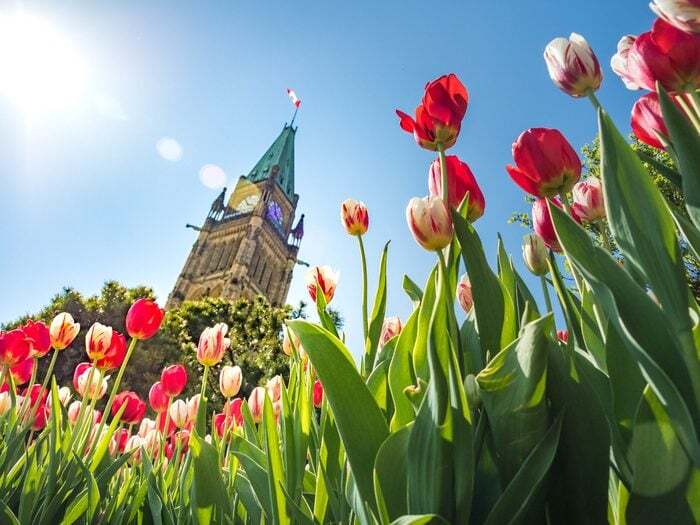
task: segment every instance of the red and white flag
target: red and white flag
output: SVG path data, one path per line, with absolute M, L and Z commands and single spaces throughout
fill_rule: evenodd
M 287 88 L 287 93 L 293 105 L 297 108 L 301 105 L 301 100 L 297 95 L 293 89 Z

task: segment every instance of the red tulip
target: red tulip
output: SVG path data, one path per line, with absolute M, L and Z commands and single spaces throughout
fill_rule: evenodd
M 152 409 L 157 413 L 161 413 L 166 411 L 168 406 L 169 400 L 168 396 L 165 391 L 161 382 L 160 381 L 153 384 L 149 391 L 149 402 Z
M 213 425 L 216 432 L 219 438 L 223 438 L 227 429 L 231 427 L 232 421 L 222 412 L 214 415 L 213 421 Z
M 323 399 L 324 392 L 323 387 L 320 381 L 316 380 L 313 386 L 313 403 L 316 408 L 322 407 L 321 406 Z
M 469 193 L 469 206 L 467 219 L 472 223 L 483 215 L 485 208 L 485 201 L 484 196 L 469 166 L 460 160 L 456 155 L 446 156 L 446 164 L 448 175 L 449 206 L 456 208 L 461 204 L 467 193 Z M 442 197 L 442 173 L 439 159 L 435 159 L 429 170 L 428 186 L 430 195 Z
M 130 437 L 129 431 L 123 428 L 117 430 L 112 437 L 109 445 L 109 449 L 110 455 L 114 457 L 118 454 L 123 454 L 126 448 L 127 443 Z
M 6 332 L 0 331 L 0 365 L 12 367 L 30 357 L 31 348 L 31 344 L 21 329 L 16 329 Z
M 560 341 L 565 344 L 568 342 L 569 336 L 568 330 L 558 330 L 557 332 L 557 336 Z
M 21 394 L 26 397 L 28 396 L 30 400 L 30 407 L 37 403 L 37 399 L 41 404 L 45 404 L 49 393 L 48 389 L 44 388 L 39 384 L 34 384 L 31 388 L 25 389 L 25 391 Z
M 164 368 L 161 374 L 160 382 L 166 395 L 170 397 L 175 397 L 181 394 L 187 383 L 187 373 L 185 367 L 180 364 L 175 364 Z
M 547 204 L 547 199 L 542 198 L 537 200 L 533 203 L 532 216 L 533 227 L 535 232 L 544 242 L 546 246 L 556 252 L 561 252 L 562 250 L 558 240 Z M 549 200 L 557 207 L 562 208 L 560 201 L 554 197 Z M 579 223 L 580 219 L 574 212 L 572 216 Z
M 415 110 L 415 120 L 404 112 L 396 110 L 402 129 L 413 134 L 416 141 L 423 148 L 435 151 L 441 148 L 445 150 L 453 146 L 460 132 L 461 124 L 468 106 L 468 92 L 455 74 L 449 74 L 427 83 L 421 104 Z
M 44 429 L 46 425 L 48 418 L 50 414 L 49 410 L 45 403 L 41 403 L 36 410 L 34 421 L 32 425 L 32 430 L 36 431 L 40 431 Z
M 30 320 L 21 328 L 31 347 L 31 356 L 39 358 L 45 356 L 51 348 L 51 341 L 48 327 L 42 321 L 36 321 Z
M 636 101 L 633 107 L 631 117 L 631 127 L 635 136 L 642 142 L 658 149 L 665 149 L 665 144 L 670 142 L 669 133 L 662 116 L 660 104 L 657 93 L 649 93 Z
M 168 411 L 163 412 L 158 414 L 156 422 L 157 427 L 160 432 L 165 436 L 169 436 L 178 430 L 178 429 L 174 422 L 167 412 Z
M 243 425 L 243 419 L 242 410 L 243 398 L 235 398 L 225 404 L 224 408 L 224 412 L 236 425 L 241 426 Z
M 431 251 L 441 250 L 451 243 L 453 235 L 453 225 L 451 216 L 442 199 L 436 196 L 430 196 L 423 198 L 414 198 L 410 200 L 406 210 L 406 217 L 409 228 L 416 242 L 425 249 Z
M 369 224 L 369 219 L 367 207 L 362 202 L 349 198 L 344 201 L 341 205 L 341 220 L 346 231 L 349 235 L 358 236 L 363 235 L 367 232 Z
M 575 151 L 563 135 L 557 129 L 541 128 L 531 128 L 522 133 L 513 145 L 512 150 L 513 156 L 516 166 L 510 165 L 505 167 L 513 180 L 525 191 L 537 197 L 546 197 L 569 192 L 581 175 L 581 162 Z
M 73 386 L 75 391 L 79 390 L 78 378 L 92 366 L 89 362 L 80 362 L 74 370 L 73 379 Z
M 550 77 L 557 87 L 566 93 L 574 97 L 583 97 L 598 89 L 602 81 L 602 73 L 596 56 L 587 42 L 580 34 L 572 33 L 568 39 L 561 37 L 555 38 L 546 47 L 544 56 Z
M 115 396 L 111 410 L 113 418 L 125 403 L 126 407 L 120 418 L 122 422 L 129 424 L 138 424 L 143 418 L 147 410 L 146 404 L 135 392 L 129 391 L 123 391 Z
M 30 380 L 32 373 L 34 369 L 34 365 L 35 359 L 30 357 L 21 362 L 13 367 L 10 368 L 10 372 L 14 381 L 15 385 L 22 385 L 26 383 Z
M 690 34 L 678 29 L 662 19 L 657 19 L 653 25 L 652 30 L 639 36 L 634 43 L 629 52 L 627 64 L 627 70 L 634 83 L 651 91 L 656 91 L 656 81 L 661 83 L 666 90 L 676 92 L 692 92 L 700 87 L 700 34 Z
M 143 340 L 151 338 L 159 329 L 164 316 L 164 310 L 159 307 L 153 300 L 142 298 L 134 302 L 131 306 L 126 317 L 126 326 L 128 334 L 133 338 Z
M 684 32 L 691 33 L 700 33 L 700 0 L 655 0 L 649 5 L 657 15 Z
M 105 370 L 110 370 L 119 368 L 123 362 L 125 358 L 127 350 L 126 341 L 125 337 L 117 331 L 113 329 L 110 346 L 102 358 L 95 361 L 95 365 L 98 369 Z

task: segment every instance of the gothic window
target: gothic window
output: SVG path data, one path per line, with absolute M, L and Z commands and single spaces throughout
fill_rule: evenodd
M 210 273 L 216 271 L 220 259 L 222 255 L 223 249 L 223 244 L 219 242 L 212 251 L 208 264 L 208 272 Z

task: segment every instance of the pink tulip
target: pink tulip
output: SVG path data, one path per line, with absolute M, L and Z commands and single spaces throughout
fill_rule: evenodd
M 205 328 L 200 337 L 197 352 L 197 359 L 199 363 L 205 366 L 213 366 L 219 363 L 222 359 L 226 351 L 230 345 L 230 339 L 225 337 L 229 327 L 224 323 L 219 323 L 211 327 Z
M 572 191 L 573 199 L 572 209 L 579 218 L 583 221 L 591 223 L 598 221 L 606 216 L 604 201 L 603 189 L 600 179 L 596 177 L 589 177 L 586 179 L 578 182 L 574 187 Z

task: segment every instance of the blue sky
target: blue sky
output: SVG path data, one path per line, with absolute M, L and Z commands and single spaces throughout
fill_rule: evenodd
M 284 89 L 292 86 L 302 99 L 296 145 L 296 190 L 300 195 L 298 211 L 306 214 L 306 231 L 299 257 L 314 264 L 329 264 L 342 272 L 334 306 L 343 312 L 352 353 L 360 353 L 360 276 L 356 240 L 345 235 L 339 221 L 339 203 L 348 196 L 365 201 L 370 210 L 371 224 L 366 240 L 370 267 L 370 285 L 374 287 L 381 245 L 390 238 L 388 313 L 406 317 L 411 307 L 400 286 L 404 273 L 423 284 L 434 258 L 416 245 L 406 227 L 404 209 L 410 197 L 427 194 L 427 169 L 433 156 L 399 128 L 394 108 L 412 113 L 426 81 L 454 71 L 470 89 L 469 107 L 457 145 L 450 151 L 469 163 L 487 198 L 486 214 L 476 225 L 492 261 L 499 231 L 521 270 L 520 240 L 526 230 L 506 222 L 512 210 L 529 211 L 522 194 L 505 173 L 513 140 L 527 127 L 559 127 L 577 149 L 595 135 L 595 115 L 587 100 L 573 100 L 551 85 L 541 54 L 550 39 L 578 31 L 590 41 L 604 68 L 604 81 L 598 97 L 625 133 L 629 131 L 629 112 L 637 94 L 626 90 L 607 65 L 621 35 L 646 31 L 654 18 L 644 1 L 512 1 L 494 2 L 164 2 L 24 2 L 24 10 L 47 21 L 66 38 L 83 65 L 78 97 L 52 108 L 29 112 L 12 97 L 0 97 L 0 233 L 4 252 L 0 260 L 0 322 L 37 309 L 66 284 L 93 294 L 106 279 L 152 286 L 164 303 L 196 236 L 183 225 L 201 223 L 218 191 L 202 185 L 198 170 L 207 163 L 222 167 L 229 187 L 256 162 L 293 113 Z M 183 148 L 177 163 L 160 157 L 155 146 L 162 137 L 173 137 Z M 302 267 L 296 270 L 288 302 L 306 298 Z M 21 4 L 0 9 L 5 15 Z M 52 97 L 50 88 L 36 96 Z M 8 73 L 0 71 L 0 88 Z

